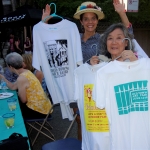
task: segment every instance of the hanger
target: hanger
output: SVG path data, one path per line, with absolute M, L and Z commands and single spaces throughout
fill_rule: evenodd
M 132 50 L 132 46 L 131 41 L 129 38 L 125 38 L 121 41 L 124 42 L 124 40 L 128 40 L 129 42 L 129 50 Z M 121 56 L 121 55 L 117 57 L 113 60 L 116 60 L 122 57 Z M 128 59 L 126 59 L 125 62 L 130 62 L 130 60 Z
M 129 42 L 129 50 L 132 50 L 132 46 L 131 41 L 129 38 L 125 38 L 121 41 L 123 42 L 124 40 L 128 40 Z
M 50 3 L 50 8 L 52 4 L 54 5 L 55 9 L 53 10 L 55 10 L 53 14 L 50 15 L 53 17 L 57 17 L 62 19 L 64 18 L 56 14 L 56 4 L 54 3 Z
M 64 19 L 64 18 L 56 14 L 56 4 L 54 3 L 50 3 L 50 8 L 53 4 L 54 6 L 54 13 L 53 14 L 49 14 L 51 15 L 46 17 L 41 21 L 44 22 L 48 19 L 46 18 L 49 18 L 50 16 L 54 17 L 57 17 L 63 19 Z

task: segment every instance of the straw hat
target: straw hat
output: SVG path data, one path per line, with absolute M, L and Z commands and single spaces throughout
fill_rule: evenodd
M 96 6 L 96 3 L 92 2 L 85 2 L 81 4 L 82 5 L 78 7 L 76 12 L 73 17 L 76 19 L 80 19 L 80 15 L 87 12 L 92 12 L 96 14 L 97 14 L 98 18 L 98 20 L 105 18 L 104 17 L 104 13 L 102 12 L 100 7 Z

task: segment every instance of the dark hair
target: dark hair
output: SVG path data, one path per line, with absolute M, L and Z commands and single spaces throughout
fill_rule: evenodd
M 101 50 L 104 54 L 105 55 L 109 57 L 110 59 L 111 55 L 108 51 L 107 48 L 107 39 L 108 35 L 116 29 L 120 29 L 123 33 L 126 39 L 127 38 L 131 41 L 132 51 L 134 46 L 132 42 L 133 37 L 134 36 L 129 33 L 127 28 L 121 23 L 116 23 L 118 24 L 113 24 L 107 28 L 102 36 L 100 41 L 101 43 Z M 128 41 L 127 47 L 126 45 L 125 50 L 129 50 L 130 48 L 130 44 Z
M 80 16 L 80 17 L 81 22 L 85 13 L 82 13 Z M 94 13 L 97 19 L 98 21 L 98 15 Z
M 10 67 L 11 66 L 16 69 L 24 68 L 23 67 L 23 59 L 21 55 L 15 52 L 8 54 L 5 59 L 8 66 Z

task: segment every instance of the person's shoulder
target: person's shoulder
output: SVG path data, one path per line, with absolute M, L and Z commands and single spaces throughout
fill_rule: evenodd
M 96 40 L 98 43 L 101 37 L 101 35 L 100 34 L 96 32 L 94 35 L 89 38 L 89 39 L 94 40 Z
M 38 76 L 43 76 L 43 72 L 38 70 L 37 69 L 35 75 Z
M 17 83 L 23 83 L 28 82 L 27 78 L 25 76 L 21 75 L 19 75 L 17 79 Z
M 96 32 L 94 36 L 98 39 L 101 38 L 101 34 Z

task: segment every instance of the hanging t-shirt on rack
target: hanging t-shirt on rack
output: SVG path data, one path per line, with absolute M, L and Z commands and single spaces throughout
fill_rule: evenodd
M 74 70 L 77 66 L 77 64 L 81 64 L 82 62 L 83 56 L 82 58 L 81 44 L 80 37 L 76 24 L 72 22 L 65 19 L 63 19 L 63 20 L 57 23 L 53 24 L 46 24 L 42 22 L 40 22 L 34 26 L 33 31 L 34 50 L 33 51 L 33 64 L 34 68 L 40 70 L 40 66 L 41 66 L 46 82 L 47 86 L 52 98 L 54 104 L 60 103 L 61 105 L 62 112 L 63 118 L 68 118 L 71 120 L 73 119 L 72 112 L 69 107 L 69 103 L 73 101 L 74 93 Z
M 101 109 L 105 108 L 108 117 L 110 130 L 111 150 L 150 150 L 150 141 L 149 143 L 150 135 L 150 93 L 149 95 L 150 87 L 150 58 L 142 58 L 138 60 L 133 62 L 125 62 L 113 61 L 108 64 L 101 69 L 97 71 L 94 93 L 96 94 L 92 97 L 96 102 L 96 106 Z
M 83 64 L 76 69 L 75 70 L 75 98 L 73 99 L 77 100 L 78 107 L 79 109 L 82 127 L 82 150 L 109 150 L 110 146 L 109 141 L 109 132 L 108 121 L 105 110 L 101 110 L 97 108 L 95 103 L 92 98 L 92 92 L 94 85 L 95 78 L 96 72 L 97 70 L 107 64 L 108 63 L 103 62 L 102 63 L 92 66 L 88 64 L 87 63 Z

